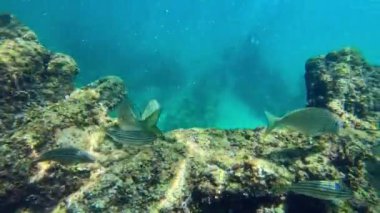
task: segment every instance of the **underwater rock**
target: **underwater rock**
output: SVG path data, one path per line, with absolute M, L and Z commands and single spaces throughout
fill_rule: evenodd
M 196 211 L 195 205 L 191 203 L 183 204 L 191 196 L 193 201 L 206 206 L 208 202 L 215 202 L 228 198 L 228 194 L 235 196 L 243 195 L 252 199 L 263 198 L 271 195 L 270 189 L 278 184 L 285 184 L 293 179 L 293 175 L 283 167 L 267 160 L 253 157 L 254 153 L 252 144 L 260 142 L 259 136 L 254 142 L 241 137 L 240 146 L 232 144 L 224 130 L 217 130 L 188 129 L 190 130 L 176 130 L 169 133 L 165 139 L 158 139 L 152 146 L 140 147 L 131 146 L 126 149 L 106 149 L 105 143 L 109 147 L 112 143 L 108 138 L 96 148 L 100 155 L 107 156 L 101 163 L 101 174 L 95 176 L 79 190 L 68 197 L 58 205 L 57 209 L 66 209 L 73 212 L 92 212 L 113 211 L 117 212 L 127 209 L 133 212 L 148 210 L 149 212 L 185 210 L 185 206 L 191 210 Z
M 306 63 L 306 71 L 305 76 L 307 91 L 307 96 L 308 106 L 328 108 L 348 120 L 350 124 L 358 127 L 374 129 L 377 125 L 380 118 L 380 71 L 379 67 L 369 65 L 357 50 L 346 48 L 339 51 L 332 52 L 324 55 L 309 59 Z
M 22 122 L 25 113 L 29 108 L 47 105 L 52 102 L 57 102 L 72 92 L 74 88 L 73 79 L 77 74 L 79 70 L 75 61 L 69 56 L 59 53 L 52 53 L 40 44 L 32 31 L 22 25 L 10 14 L 10 23 L 4 26 L 0 26 L 0 121 L 0 131 L 7 131 L 16 129 Z M 6 14 L 1 16 L 7 16 Z
M 92 90 L 98 94 L 99 94 L 99 104 L 100 104 L 109 109 L 112 109 L 123 100 L 126 94 L 126 89 L 124 83 L 122 79 L 116 76 L 107 76 L 99 79 L 91 83 L 84 87 L 82 89 L 91 91 Z
M 32 209 L 45 209 L 46 211 L 64 196 L 69 194 L 76 190 L 91 175 L 90 170 L 86 167 L 66 167 L 54 164 L 50 164 L 42 163 L 36 166 L 32 165 L 32 161 L 37 159 L 38 155 L 55 148 L 75 145 L 79 148 L 83 148 L 87 150 L 91 150 L 92 144 L 96 142 L 102 135 L 97 134 L 100 124 L 106 124 L 109 120 L 106 115 L 108 110 L 123 100 L 116 97 L 124 97 L 125 90 L 123 82 L 119 78 L 113 77 L 109 77 L 86 87 L 75 91 L 65 98 L 55 103 L 51 103 L 43 107 L 37 107 L 29 109 L 25 114 L 24 119 L 24 124 L 18 127 L 17 131 L 12 133 L 3 135 L 1 139 L 0 155 L 4 156 L 0 161 L 1 174 L 0 177 L 0 206 L 12 209 L 23 205 L 28 206 Z M 77 132 L 82 132 L 84 128 L 87 133 L 79 134 L 71 135 L 72 140 L 67 139 L 67 128 L 79 129 Z M 69 143 L 76 140 L 78 143 Z M 113 96 L 118 93 L 119 95 Z
M 33 41 L 37 41 L 37 37 L 35 33 L 28 28 L 27 26 L 23 25 L 11 14 L 0 14 L 0 41 L 3 39 L 13 39 L 20 38 L 24 40 Z
M 374 191 L 365 180 L 364 167 L 360 165 L 360 155 L 358 151 L 348 151 L 356 141 L 345 137 L 345 143 L 340 143 L 333 137 L 321 137 L 313 150 L 308 149 L 310 146 L 309 139 L 298 134 L 280 133 L 273 133 L 272 137 L 263 137 L 263 129 L 247 130 L 181 129 L 167 133 L 165 137 L 157 140 L 153 145 L 144 147 L 130 146 L 126 148 L 115 147 L 108 137 L 98 141 L 94 147 L 95 154 L 104 158 L 99 162 L 98 169 L 91 172 L 91 178 L 75 192 L 62 200 L 56 207 L 57 211 L 62 209 L 72 212 L 97 212 L 110 211 L 119 212 L 125 209 L 135 212 L 145 211 L 154 212 L 187 212 L 222 211 L 229 209 L 236 211 L 251 210 L 256 212 L 260 209 L 271 208 L 284 211 L 289 207 L 300 212 L 307 212 L 313 210 L 309 206 L 322 205 L 324 210 L 357 208 L 347 201 L 341 206 L 328 205 L 319 200 L 311 198 L 302 201 L 306 205 L 297 208 L 294 203 L 300 202 L 300 197 L 289 195 L 291 199 L 283 199 L 283 193 L 278 193 L 277 189 L 295 182 L 303 180 L 338 180 L 343 178 L 348 185 L 356 192 L 356 199 L 374 204 L 377 198 Z M 271 153 L 292 148 L 301 147 L 298 153 L 293 152 L 292 157 L 286 164 L 273 159 Z M 331 157 L 330 150 L 343 150 L 335 152 L 336 158 Z M 358 157 L 349 159 L 348 155 Z
M 60 53 L 55 53 L 57 54 L 52 54 L 49 61 L 47 65 L 46 71 L 50 74 L 52 75 L 56 74 L 66 76 L 70 78 L 73 76 L 77 75 L 79 70 L 78 69 L 77 65 L 73 58 L 67 55 Z M 72 78 L 68 80 L 72 81 Z

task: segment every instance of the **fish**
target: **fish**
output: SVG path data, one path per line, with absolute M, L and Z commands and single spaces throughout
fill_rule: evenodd
M 0 14 L 0 27 L 4 27 L 8 25 L 9 24 L 10 24 L 12 17 L 10 14 Z
M 116 127 L 113 128 L 109 128 L 106 130 L 106 134 L 116 142 L 121 143 L 126 143 L 136 145 L 141 145 L 149 143 L 152 143 L 157 137 L 156 135 L 150 132 L 138 130 L 134 131 L 126 131 Z
M 308 107 L 295 110 L 286 114 L 282 117 L 277 117 L 266 111 L 265 112 L 268 121 L 268 125 L 265 131 L 265 135 L 269 134 L 273 130 L 279 128 L 285 128 L 295 130 L 310 137 L 316 136 L 329 133 L 330 134 L 338 134 L 343 125 L 340 119 L 334 114 L 327 109 L 312 107 Z
M 323 200 L 338 201 L 346 200 L 353 198 L 353 192 L 345 185 L 341 181 L 337 180 L 329 181 L 331 180 L 319 180 L 317 181 L 303 181 L 290 185 L 287 190 L 292 192 Z
M 67 147 L 69 148 L 59 148 L 50 150 L 42 154 L 41 155 L 37 160 L 33 161 L 33 163 L 36 163 L 46 161 L 55 161 L 57 162 L 65 165 L 69 164 L 88 163 L 92 163 L 96 161 L 95 157 L 90 154 L 86 151 L 72 147 Z
M 162 135 L 161 130 L 157 127 L 157 123 L 159 119 L 161 112 L 161 108 L 157 100 L 153 99 L 154 100 L 149 101 L 142 115 L 140 116 L 136 113 L 130 100 L 126 99 L 119 108 L 118 113 L 118 125 L 106 129 L 106 134 L 114 141 L 118 143 L 125 144 L 139 145 L 143 145 L 151 143 L 156 140 L 158 136 Z

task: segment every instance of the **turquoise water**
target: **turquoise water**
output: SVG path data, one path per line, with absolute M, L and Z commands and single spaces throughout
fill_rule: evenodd
M 180 1 L 116 0 L 111 1 L 71 0 L 62 1 L 46 0 L 0 0 L 0 11 L 13 13 L 24 23 L 32 28 L 37 34 L 41 42 L 49 49 L 66 53 L 74 57 L 82 70 L 76 80 L 79 87 L 105 75 L 118 75 L 125 80 L 129 94 L 135 103 L 142 108 L 149 99 L 156 98 L 162 105 L 164 110 L 160 122 L 160 128 L 171 129 L 181 127 L 192 127 L 251 128 L 265 124 L 263 111 L 267 110 L 277 114 L 282 114 L 289 110 L 305 105 L 305 89 L 303 80 L 305 59 L 347 46 L 358 48 L 371 63 L 380 63 L 380 29 L 377 24 L 380 19 L 380 0 L 339 0 L 335 1 L 319 0 L 302 1 L 298 0 L 184 0 Z

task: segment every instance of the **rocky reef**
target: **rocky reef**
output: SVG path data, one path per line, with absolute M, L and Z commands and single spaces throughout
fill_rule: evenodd
M 10 14 L 3 14 L 0 18 L 0 90 L 0 132 L 13 129 L 20 125 L 24 116 L 25 111 L 30 107 L 47 105 L 61 100 L 74 90 L 73 80 L 79 70 L 75 62 L 70 56 L 59 53 L 52 53 L 40 44 L 35 33 L 25 26 L 21 24 Z
M 40 44 L 32 31 L 18 22 L 12 15 L 0 15 L 0 133 L 0 208 L 6 212 L 245 212 L 376 212 L 379 207 L 378 193 L 369 180 L 365 165 L 366 160 L 372 158 L 371 148 L 379 137 L 376 127 L 379 117 L 379 68 L 370 65 L 353 49 L 345 49 L 307 60 L 306 69 L 307 98 L 309 105 L 330 108 L 344 120 L 346 128 L 339 136 L 316 136 L 311 143 L 308 138 L 296 132 L 278 131 L 264 137 L 263 128 L 239 130 L 199 129 L 179 129 L 168 132 L 150 145 L 142 146 L 121 145 L 113 142 L 105 133 L 105 128 L 115 124 L 116 120 L 108 116 L 108 112 L 120 103 L 127 94 L 123 81 L 117 77 L 108 76 L 79 89 L 73 88 L 73 79 L 79 70 L 72 58 L 60 53 L 52 53 Z M 281 191 L 283 187 L 300 180 L 331 180 L 342 179 L 354 192 L 354 199 L 339 204 Z M 55 147 L 74 146 L 88 151 L 97 158 L 96 163 L 71 165 L 64 165 L 54 162 L 31 163 L 42 153 Z
M 305 77 L 306 81 L 308 106 L 324 107 L 328 108 L 349 121 L 357 128 L 371 129 L 375 129 L 380 116 L 380 68 L 377 66 L 372 66 L 367 63 L 357 50 L 350 48 L 346 48 L 342 50 L 333 52 L 326 55 L 309 59 L 306 64 L 306 72 Z

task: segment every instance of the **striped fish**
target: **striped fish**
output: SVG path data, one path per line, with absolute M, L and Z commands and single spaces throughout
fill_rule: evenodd
M 69 164 L 88 163 L 92 163 L 96 160 L 92 155 L 85 151 L 73 147 L 70 147 L 66 148 L 59 148 L 51 150 L 48 151 L 42 154 L 41 155 L 37 160 L 33 161 L 33 163 L 36 163 L 44 161 L 55 161 L 65 165 Z
M 162 134 L 160 130 L 158 129 L 157 124 L 161 111 L 160 106 L 156 100 L 151 100 L 146 107 L 144 112 L 141 117 L 135 112 L 130 101 L 126 99 L 119 108 L 118 115 L 118 126 L 106 129 L 106 134 L 113 140 L 118 143 L 125 144 L 142 145 L 152 143 L 158 136 Z
M 341 182 L 339 181 L 327 181 L 321 180 L 323 181 L 302 181 L 291 185 L 288 189 L 288 190 L 293 192 L 297 194 L 300 194 L 316 198 L 318 199 L 334 201 L 337 200 L 344 200 L 349 199 L 353 197 L 353 195 L 352 191 Z
M 146 132 L 148 131 L 138 130 L 133 130 L 129 131 L 114 127 L 115 128 L 110 128 L 106 130 L 106 134 L 116 142 L 123 144 L 143 145 L 148 143 L 152 143 L 157 137 L 154 133 Z

